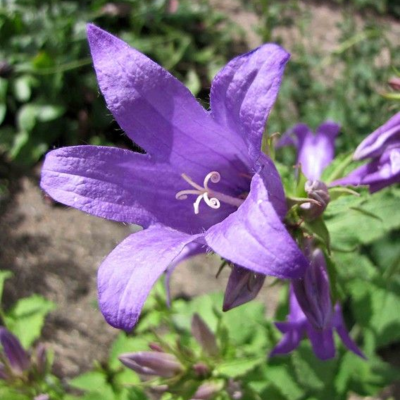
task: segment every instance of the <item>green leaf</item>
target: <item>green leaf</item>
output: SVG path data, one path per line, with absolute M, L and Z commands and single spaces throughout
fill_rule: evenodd
M 30 75 L 23 75 L 19 77 L 14 81 L 14 86 L 13 88 L 14 94 L 18 101 L 23 102 L 25 102 L 29 100 L 31 96 L 31 92 L 32 78 Z
M 13 276 L 13 275 L 11 271 L 0 270 L 0 303 L 2 300 L 2 298 L 4 286 L 5 281 Z
M 102 372 L 98 371 L 91 371 L 78 376 L 69 381 L 69 385 L 74 388 L 80 389 L 86 391 L 98 391 L 104 389 L 107 385 L 107 379 L 106 375 Z
M 244 375 L 254 369 L 259 365 L 265 362 L 265 357 L 260 358 L 250 359 L 238 359 L 227 361 L 217 365 L 214 371 L 215 374 L 222 375 L 231 378 L 236 378 Z
M 331 236 L 331 242 L 337 247 L 350 248 L 360 243 L 364 244 L 368 244 L 382 237 L 392 230 L 400 227 L 400 214 L 398 211 L 398 207 L 400 199 L 400 189 L 393 187 L 371 195 L 366 195 L 361 198 L 355 198 L 351 196 L 342 197 L 330 204 L 325 213 L 325 221 Z
M 17 117 L 17 123 L 20 131 L 28 132 L 32 131 L 36 124 L 37 120 L 38 109 L 37 105 L 33 104 L 27 104 L 23 106 L 22 106 L 18 112 Z
M 287 399 L 292 400 L 300 399 L 304 396 L 304 392 L 302 388 L 297 383 L 294 376 L 290 373 L 288 367 L 285 365 L 270 365 L 266 370 L 266 379 L 282 393 Z
M 38 111 L 37 116 L 38 120 L 42 122 L 46 122 L 54 120 L 60 117 L 64 114 L 65 110 L 65 108 L 61 106 L 48 104 L 49 105 L 39 105 L 38 107 Z
M 46 315 L 51 311 L 55 309 L 55 304 L 39 295 L 30 296 L 32 297 L 20 299 L 10 311 L 6 315 L 5 320 L 7 328 L 15 334 L 19 339 L 24 347 L 27 348 L 31 346 L 35 340 L 37 340 L 40 336 L 41 330 L 43 326 Z

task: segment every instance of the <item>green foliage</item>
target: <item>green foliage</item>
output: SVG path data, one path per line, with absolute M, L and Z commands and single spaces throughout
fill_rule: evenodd
M 123 3 L 114 3 L 103 0 L 84 2 L 75 0 L 63 1 L 34 1 L 14 0 L 0 3 L 0 151 L 16 163 L 25 167 L 33 165 L 52 146 L 92 143 L 104 145 L 119 141 L 128 146 L 132 146 L 128 140 L 115 133 L 117 126 L 113 123 L 98 89 L 86 39 L 85 24 L 90 21 L 117 35 L 165 67 L 186 84 L 193 93 L 207 100 L 202 90 L 209 87 L 211 78 L 225 63 L 233 51 L 234 37 L 240 37 L 223 15 L 217 13 L 204 1 L 194 3 L 188 0 L 181 0 L 175 13 L 168 10 L 170 0 L 130 0 Z

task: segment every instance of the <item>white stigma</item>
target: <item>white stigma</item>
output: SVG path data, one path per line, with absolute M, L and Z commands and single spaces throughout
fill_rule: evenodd
M 213 183 L 218 183 L 221 179 L 221 175 L 216 171 L 212 171 L 205 176 L 203 183 L 203 188 L 195 182 L 188 176 L 185 174 L 181 175 L 184 180 L 191 185 L 194 189 L 183 190 L 178 192 L 176 195 L 176 199 L 181 200 L 187 199 L 188 195 L 197 195 L 197 198 L 193 204 L 195 214 L 199 214 L 199 207 L 202 200 L 212 209 L 218 209 L 221 205 L 221 201 L 238 207 L 242 204 L 244 200 L 232 197 L 215 191 L 210 189 L 208 185 L 210 181 Z

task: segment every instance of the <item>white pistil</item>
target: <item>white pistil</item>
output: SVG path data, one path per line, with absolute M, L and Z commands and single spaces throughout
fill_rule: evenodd
M 181 175 L 184 180 L 191 185 L 194 189 L 185 190 L 179 191 L 176 195 L 176 199 L 181 200 L 187 199 L 188 195 L 196 195 L 198 196 L 196 200 L 193 204 L 195 214 L 199 214 L 199 206 L 202 199 L 210 208 L 215 209 L 220 209 L 221 201 L 234 206 L 239 207 L 244 201 L 243 199 L 235 198 L 216 191 L 210 189 L 208 185 L 210 181 L 213 183 L 218 183 L 221 179 L 220 173 L 213 171 L 207 174 L 203 182 L 203 187 L 194 182 L 190 177 L 185 174 Z

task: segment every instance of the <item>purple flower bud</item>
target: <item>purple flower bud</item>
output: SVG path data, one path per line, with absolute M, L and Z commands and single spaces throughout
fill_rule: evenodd
M 118 358 L 125 366 L 140 374 L 147 375 L 153 375 L 167 378 L 172 377 L 182 371 L 182 365 L 174 355 L 166 353 L 156 352 L 137 352 L 135 353 L 129 353 L 123 354 Z
M 190 400 L 207 400 L 211 399 L 214 395 L 220 391 L 221 387 L 217 384 L 213 382 L 206 382 L 199 386 L 199 387 L 195 393 L 193 398 Z
M 312 181 L 308 180 L 305 185 L 305 190 L 309 198 L 318 201 L 319 205 L 315 203 L 305 203 L 300 206 L 303 211 L 303 215 L 310 220 L 317 218 L 324 212 L 330 200 L 328 189 L 325 183 L 317 180 Z
M 200 362 L 193 365 L 193 369 L 197 377 L 204 377 L 208 375 L 210 372 L 210 371 L 209 367 L 205 364 L 201 362 Z
M 211 356 L 215 356 L 218 352 L 218 348 L 215 335 L 211 331 L 207 325 L 200 317 L 197 313 L 192 317 L 191 331 L 193 336 L 196 340 L 201 346 L 205 352 Z
M 50 398 L 48 394 L 41 394 L 37 396 L 33 399 L 36 400 L 50 400 Z
M 19 375 L 21 374 L 30 367 L 30 363 L 29 356 L 22 346 L 17 338 L 6 329 L 0 326 L 0 342 L 3 348 L 4 353 L 8 361 L 10 367 L 15 374 Z
M 238 400 L 242 399 L 243 395 L 243 392 L 240 383 L 232 379 L 229 379 L 227 389 L 228 394 L 230 395 L 233 400 Z
M 46 347 L 42 344 L 39 344 L 36 349 L 36 365 L 37 371 L 39 375 L 44 376 L 46 372 L 47 368 L 47 363 L 48 363 Z
M 265 280 L 265 275 L 257 274 L 252 271 L 236 265 L 234 265 L 231 272 L 225 292 L 223 307 L 223 311 L 228 311 L 236 307 L 246 303 L 252 300 L 257 296 L 263 285 Z
M 400 77 L 393 77 L 389 79 L 388 83 L 391 88 L 396 91 L 400 91 Z
M 332 305 L 331 301 L 329 279 L 326 268 L 326 263 L 323 252 L 319 249 L 314 249 L 309 257 L 310 261 L 310 265 L 302 279 L 297 280 L 293 280 L 293 289 L 298 302 L 302 310 L 313 327 L 317 330 L 321 330 L 328 327 L 332 318 Z

